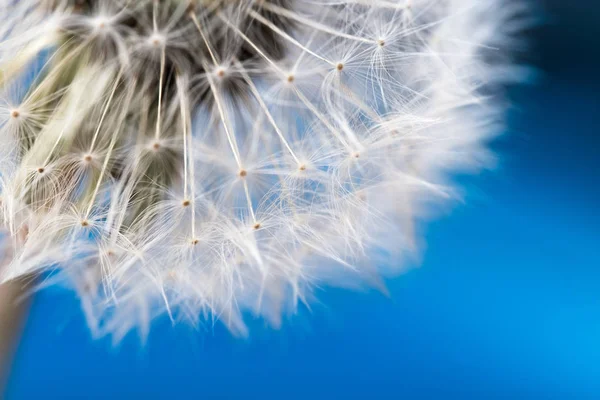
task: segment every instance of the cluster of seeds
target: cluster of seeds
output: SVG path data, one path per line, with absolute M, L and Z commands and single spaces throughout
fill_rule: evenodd
M 518 1 L 436 0 L 4 0 L 0 2 L 0 256 L 0 277 L 3 281 L 46 273 L 42 286 L 61 281 L 78 291 L 91 329 L 96 334 L 113 333 L 118 338 L 137 326 L 145 333 L 152 318 L 165 313 L 174 320 L 220 319 L 235 332 L 245 333 L 243 314 L 251 311 L 278 326 L 282 315 L 309 301 L 316 287 L 326 285 L 380 284 L 380 277 L 398 272 L 399 258 L 414 250 L 415 225 L 433 202 L 453 195 L 448 178 L 451 172 L 482 167 L 490 158 L 485 146 L 502 121 L 497 86 L 516 75 L 505 50 L 521 24 Z

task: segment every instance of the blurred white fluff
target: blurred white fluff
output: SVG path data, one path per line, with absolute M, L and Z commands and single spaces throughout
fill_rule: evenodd
M 480 169 L 492 160 L 486 145 L 502 128 L 502 84 L 519 78 L 519 69 L 511 62 L 510 49 L 524 22 L 525 9 L 515 0 L 171 0 L 53 0 L 3 0 L 0 4 L 0 229 L 1 281 L 47 273 L 40 286 L 66 282 L 78 292 L 93 334 L 114 334 L 117 340 L 134 328 L 145 335 L 153 318 L 166 312 L 174 320 L 220 320 L 236 333 L 246 334 L 243 316 L 250 311 L 278 325 L 283 314 L 294 311 L 300 302 L 308 303 L 317 286 L 379 285 L 381 278 L 399 273 L 400 258 L 414 251 L 414 225 L 432 205 L 454 195 L 449 179 L 454 172 Z

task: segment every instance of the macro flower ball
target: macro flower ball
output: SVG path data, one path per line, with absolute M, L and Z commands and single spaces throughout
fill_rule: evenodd
M 492 161 L 487 146 L 501 128 L 504 105 L 500 86 L 519 77 L 509 53 L 524 20 L 523 6 L 513 0 L 4 0 L 0 2 L 0 279 L 4 282 L 23 277 L 43 276 L 37 286 L 66 285 L 77 290 L 92 333 L 122 336 L 134 328 L 145 334 L 152 319 L 166 313 L 173 320 L 219 319 L 235 333 L 246 334 L 243 315 L 255 313 L 277 326 L 284 314 L 295 310 L 300 302 L 309 303 L 316 287 L 372 284 L 398 273 L 400 259 L 414 250 L 415 225 L 435 203 L 454 196 L 450 181 L 453 173 L 477 170 Z

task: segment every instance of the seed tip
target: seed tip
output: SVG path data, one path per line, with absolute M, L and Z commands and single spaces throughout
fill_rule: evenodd
M 196 6 L 196 1 L 194 0 L 189 0 L 188 3 L 187 10 L 186 10 L 189 14 L 193 14 L 195 12 Z

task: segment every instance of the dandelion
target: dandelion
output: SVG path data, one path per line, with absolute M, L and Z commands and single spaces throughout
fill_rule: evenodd
M 235 333 L 245 334 L 244 314 L 253 313 L 278 326 L 283 315 L 310 301 L 316 287 L 367 284 L 398 273 L 399 259 L 414 251 L 415 227 L 432 203 L 455 196 L 450 179 L 453 172 L 479 169 L 491 161 L 487 143 L 501 128 L 503 107 L 501 84 L 519 77 L 507 50 L 523 22 L 524 8 L 513 0 L 42 0 L 3 0 L 0 5 L 0 242 L 2 250 L 1 282 L 42 274 L 46 277 L 38 287 L 63 283 L 77 291 L 93 334 L 121 337 L 134 328 L 145 335 L 153 318 L 166 313 L 173 321 L 221 321 Z

